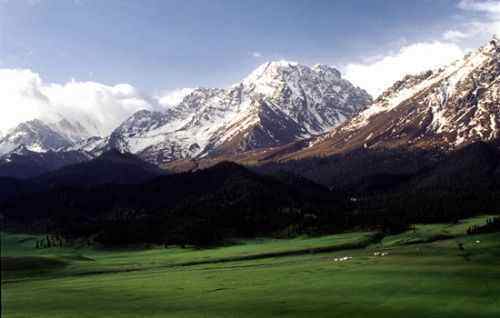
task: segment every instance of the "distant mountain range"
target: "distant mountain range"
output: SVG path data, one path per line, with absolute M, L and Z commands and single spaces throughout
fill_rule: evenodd
M 284 61 L 265 63 L 241 82 L 227 89 L 209 88 L 199 88 L 190 92 L 178 105 L 174 105 L 162 112 L 143 110 L 136 113 L 126 120 L 107 137 L 84 138 L 88 135 L 82 125 L 64 120 L 54 123 L 45 123 L 40 120 L 35 120 L 21 124 L 16 128 L 6 134 L 0 141 L 0 154 L 6 154 L 21 145 L 34 152 L 59 151 L 84 151 L 96 156 L 106 150 L 113 149 L 133 153 L 152 163 L 159 164 L 175 160 L 189 158 L 200 158 L 218 154 L 233 154 L 243 151 L 284 144 L 324 133 L 363 110 L 371 101 L 371 97 L 363 90 L 344 80 L 336 69 L 323 65 L 311 67 Z
M 279 145 L 321 134 L 340 124 L 366 107 L 371 101 L 370 95 L 341 78 L 339 71 L 330 67 L 318 65 L 311 68 L 307 66 L 281 61 L 268 63 L 261 66 L 240 83 L 228 89 L 197 89 L 188 94 L 180 104 L 162 113 L 145 111 L 138 112 L 117 128 L 106 141 L 107 146 L 136 154 L 148 161 L 159 164 L 175 160 L 189 158 L 200 158 L 222 154 L 233 154 L 245 151 Z
M 500 42 L 494 38 L 490 43 L 446 67 L 437 70 L 425 72 L 415 76 L 407 76 L 381 95 L 372 105 L 355 117 L 321 137 L 314 139 L 309 147 L 294 155 L 298 157 L 339 153 L 358 148 L 390 148 L 405 147 L 409 148 L 453 150 L 478 141 L 489 142 L 497 140 L 500 136 Z
M 491 42 L 448 66 L 416 75 L 408 75 L 388 89 L 369 106 L 357 115 L 324 134 L 280 146 L 241 153 L 234 156 L 222 156 L 194 162 L 173 162 L 166 166 L 181 169 L 206 166 L 221 160 L 232 160 L 246 164 L 257 165 L 270 163 L 346 154 L 361 149 L 376 151 L 391 150 L 442 152 L 446 153 L 476 142 L 485 142 L 496 143 L 500 137 L 500 43 L 494 38 Z
M 205 168 L 222 161 L 233 161 L 265 170 L 295 166 L 292 170 L 329 186 L 339 185 L 340 177 L 345 181 L 360 177 L 349 184 L 349 188 L 365 180 L 375 180 L 377 175 L 386 175 L 392 169 L 398 180 L 435 165 L 453 152 L 475 143 L 486 143 L 497 145 L 500 135 L 500 49 L 498 40 L 494 38 L 491 42 L 446 67 L 404 77 L 372 102 L 370 96 L 363 90 L 344 80 L 336 69 L 322 65 L 310 67 L 285 61 L 271 62 L 262 65 L 241 82 L 227 89 L 201 88 L 190 91 L 179 104 L 173 105 L 162 112 L 143 110 L 134 114 L 120 125 L 107 137 L 84 138 L 85 131 L 80 124 L 63 121 L 48 124 L 38 120 L 21 124 L 0 139 L 0 176 L 31 177 L 53 171 L 65 165 L 89 160 L 114 149 L 122 153 L 131 153 L 148 162 L 174 172 Z M 323 166 L 310 164 L 319 158 L 323 161 Z
M 139 111 L 126 120 L 107 137 L 77 138 L 78 125 L 65 123 L 51 124 L 36 120 L 21 125 L 3 137 L 0 143 L 3 154 L 0 158 L 0 218 L 11 228 L 45 232 L 49 228 L 70 238 L 84 237 L 106 245 L 142 243 L 210 245 L 234 237 L 276 236 L 339 231 L 355 228 L 396 232 L 408 229 L 411 224 L 426 222 L 450 222 L 477 213 L 497 212 L 500 208 L 500 51 L 494 38 L 490 43 L 444 68 L 404 77 L 370 104 L 370 97 L 362 90 L 345 81 L 335 69 L 324 66 L 309 67 L 287 62 L 276 62 L 265 64 L 240 83 L 228 89 L 194 89 L 181 102 L 163 112 Z

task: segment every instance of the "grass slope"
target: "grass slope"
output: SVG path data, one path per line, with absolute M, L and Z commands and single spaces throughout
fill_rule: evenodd
M 389 247 L 399 245 L 414 244 L 431 242 L 465 235 L 468 228 L 474 225 L 484 225 L 489 218 L 493 218 L 493 215 L 484 215 L 476 217 L 462 220 L 455 224 L 417 224 L 414 229 L 408 231 L 398 235 L 388 236 L 382 240 L 382 246 Z
M 292 240 L 267 240 L 249 241 L 236 245 L 207 250 L 171 249 L 104 251 L 80 248 L 76 250 L 32 250 L 29 236 L 2 235 L 2 256 L 21 257 L 31 256 L 63 259 L 68 265 L 39 275 L 2 277 L 2 317 L 273 317 L 277 316 L 298 317 L 500 317 L 500 233 L 471 236 L 462 236 L 468 223 L 480 224 L 485 219 L 475 219 L 456 225 L 433 225 L 431 231 L 425 226 L 418 226 L 417 231 L 423 238 L 445 231 L 454 236 L 449 239 L 417 244 L 412 239 L 413 232 L 386 238 L 380 243 L 373 244 L 366 248 L 339 250 L 332 252 L 244 259 L 236 261 L 230 258 L 288 251 L 306 251 L 320 247 L 337 246 L 351 249 L 353 244 L 363 244 L 374 237 L 368 233 L 355 233 L 316 238 L 300 238 Z M 375 257 L 373 253 L 382 249 L 390 252 L 387 257 Z M 334 262 L 334 257 L 353 256 L 352 261 Z M 109 273 L 91 274 L 95 269 L 106 269 Z M 136 269 L 128 272 L 115 270 L 125 268 Z M 464 250 L 458 249 L 458 243 L 463 243 Z M 229 261 L 220 264 L 221 258 Z
M 113 250 L 95 249 L 86 247 L 74 248 L 61 248 L 35 249 L 35 241 L 41 237 L 31 235 L 2 233 L 2 257 L 19 258 L 34 257 L 57 260 L 68 262 L 68 266 L 54 273 L 47 270 L 44 279 L 52 274 L 58 277 L 65 275 L 83 275 L 134 271 L 166 267 L 185 266 L 212 263 L 217 263 L 315 253 L 364 247 L 379 240 L 378 233 L 361 232 L 363 233 L 350 233 L 311 238 L 307 237 L 301 237 L 289 240 L 263 239 L 240 241 L 233 245 L 210 249 L 204 249 L 180 248 L 174 247 L 166 249 L 160 248 L 129 250 L 131 249 Z M 40 271 L 35 269 L 31 274 L 26 267 L 24 271 L 17 271 L 3 270 L 2 281 L 35 279 L 40 278 Z

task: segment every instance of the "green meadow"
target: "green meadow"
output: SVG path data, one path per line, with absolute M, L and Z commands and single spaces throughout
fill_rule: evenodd
M 169 247 L 134 248 L 109 250 L 82 246 L 42 249 L 34 248 L 38 236 L 1 233 L 2 279 L 2 317 L 232 317 L 454 317 L 500 317 L 500 233 L 473 235 L 465 235 L 468 226 L 484 224 L 488 215 L 450 224 L 416 225 L 415 229 L 401 234 L 383 237 L 377 233 L 348 233 L 319 237 L 302 237 L 285 240 L 260 239 L 236 241 L 224 246 L 208 249 Z M 347 256 L 353 258 L 343 261 L 338 260 Z M 386 256 L 377 256 L 382 251 Z

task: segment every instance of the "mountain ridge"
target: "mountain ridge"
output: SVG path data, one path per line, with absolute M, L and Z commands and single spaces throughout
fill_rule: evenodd
M 489 43 L 445 67 L 407 76 L 396 82 L 367 107 L 368 95 L 343 79 L 339 71 L 324 65 L 306 66 L 286 61 L 264 63 L 239 83 L 226 89 L 214 88 L 198 88 L 190 91 L 178 105 L 170 107 L 163 112 L 141 110 L 130 116 L 106 138 L 95 137 L 61 149 L 87 152 L 95 156 L 111 149 L 132 153 L 149 162 L 169 168 L 190 169 L 208 166 L 218 161 L 231 160 L 247 164 L 262 164 L 336 155 L 363 149 L 394 149 L 401 148 L 429 150 L 429 152 L 449 152 L 476 142 L 494 142 L 500 135 L 500 50 L 497 38 L 493 38 Z
M 107 138 L 94 148 L 98 151 L 107 148 L 115 148 L 136 154 L 153 163 L 163 163 L 177 159 L 200 158 L 226 153 L 232 153 L 282 144 L 309 137 L 326 131 L 352 116 L 372 101 L 368 94 L 342 78 L 338 70 L 324 65 L 318 65 L 311 67 L 285 61 L 265 63 L 240 82 L 226 89 L 214 88 L 196 88 L 186 95 L 181 103 L 162 112 L 142 110 L 134 114 L 125 121 Z
M 500 137 L 500 49 L 495 38 L 486 45 L 468 54 L 462 59 L 454 62 L 447 67 L 432 71 L 428 71 L 415 76 L 407 76 L 401 81 L 397 82 L 377 99 L 371 106 L 349 121 L 314 141 L 311 148 L 303 151 L 308 155 L 321 153 L 321 148 L 335 149 L 334 152 L 342 151 L 359 147 L 396 147 L 401 146 L 427 148 L 434 147 L 452 149 L 478 141 L 491 141 Z
M 194 162 L 186 160 L 164 164 L 166 168 L 176 171 L 204 168 L 222 160 L 231 160 L 255 167 L 269 164 L 284 165 L 294 160 L 300 166 L 300 161 L 318 158 L 347 157 L 361 150 L 370 150 L 374 153 L 384 152 L 419 153 L 428 157 L 429 162 L 434 162 L 433 156 L 441 157 L 473 143 L 484 142 L 499 146 L 500 126 L 500 50 L 495 38 L 486 45 L 445 67 L 412 75 L 408 75 L 395 83 L 362 112 L 326 133 L 321 135 L 283 145 L 239 153 L 235 155 L 223 155 Z M 400 160 L 400 155 L 386 157 L 384 160 L 396 160 L 394 164 Z

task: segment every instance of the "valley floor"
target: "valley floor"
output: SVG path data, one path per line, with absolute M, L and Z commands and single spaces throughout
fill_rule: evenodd
M 484 224 L 486 216 L 467 220 L 455 225 L 419 225 L 415 230 L 381 239 L 376 233 L 349 233 L 316 238 L 299 238 L 288 240 L 253 240 L 234 245 L 205 250 L 175 248 L 140 250 L 99 250 L 87 248 L 68 248 L 34 249 L 35 236 L 2 233 L 2 317 L 265 317 L 440 317 L 500 317 L 500 233 L 473 235 L 466 235 L 465 231 L 472 224 Z M 377 256 L 382 251 L 386 256 Z M 353 258 L 341 261 L 345 257 Z

